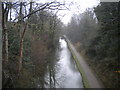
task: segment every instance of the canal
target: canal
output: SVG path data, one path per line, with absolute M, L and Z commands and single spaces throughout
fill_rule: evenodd
M 44 86 L 46 88 L 83 88 L 82 78 L 80 73 L 77 68 L 75 61 L 74 61 L 70 51 L 68 48 L 67 43 L 64 39 L 60 38 L 59 41 L 59 46 L 57 50 L 56 49 L 56 54 L 55 56 L 57 57 L 51 65 L 49 65 L 48 69 L 44 77 L 44 83 L 45 81 Z

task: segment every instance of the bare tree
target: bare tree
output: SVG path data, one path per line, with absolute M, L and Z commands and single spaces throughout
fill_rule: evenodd
M 22 20 L 26 18 L 28 19 L 26 21 L 25 24 L 23 31 L 21 30 L 20 29 L 21 34 L 20 32 L 20 44 L 19 57 L 19 62 L 18 75 L 20 72 L 22 67 L 22 63 L 23 59 L 22 61 L 23 53 L 23 44 L 25 33 L 27 29 L 27 26 L 29 22 L 30 16 L 34 14 L 39 11 L 46 9 L 57 10 L 55 9 L 61 10 L 63 9 L 59 6 L 63 5 L 65 5 L 58 2 L 53 2 L 47 3 L 40 5 L 40 6 L 37 10 L 33 11 L 32 8 L 32 6 L 33 2 L 30 2 L 30 6 L 29 13 L 25 16 L 23 18 L 22 9 L 23 5 L 21 1 L 20 6 L 20 13 L 19 14 L 20 18 L 20 22 L 22 26 L 20 27 L 23 27 L 22 23 L 23 21 Z
M 23 53 L 23 44 L 25 33 L 27 29 L 28 21 L 27 22 L 26 21 L 25 25 L 23 30 L 20 30 L 20 44 L 19 57 L 19 61 L 18 74 L 19 74 L 22 67 L 22 63 L 23 59 L 22 61 Z M 21 1 L 20 6 L 20 14 L 19 12 L 20 16 L 20 20 L 21 28 L 19 29 L 22 29 L 23 25 L 23 21 L 21 20 L 23 20 L 22 13 L 23 3 Z M 32 2 L 30 2 L 30 6 L 29 13 L 33 12 L 32 11 Z M 28 15 L 28 19 L 29 20 L 30 15 L 29 17 Z
M 2 47 L 3 55 L 2 53 L 3 57 L 2 55 L 3 63 L 7 64 L 8 62 L 8 32 L 7 25 L 8 19 L 8 15 L 10 8 L 11 3 L 6 3 L 2 2 L 2 33 L 3 45 L 3 49 Z
M 17 19 L 17 21 L 19 24 L 18 26 L 20 27 L 18 31 L 19 31 L 20 41 L 19 46 L 20 44 L 19 52 L 19 56 L 18 63 L 19 61 L 18 69 L 18 73 L 20 73 L 22 67 L 23 49 L 23 45 L 24 39 L 28 24 L 30 24 L 30 19 L 31 15 L 32 15 L 42 10 L 48 9 L 55 10 L 63 10 L 63 7 L 60 7 L 66 5 L 64 4 L 59 3 L 61 2 L 54 1 L 52 2 L 42 3 L 38 3 L 37 2 L 36 7 L 33 8 L 33 2 L 28 2 L 30 3 L 24 2 L 17 2 L 13 3 L 7 2 L 2 2 L 2 27 L 3 33 L 2 31 L 3 35 L 2 33 L 3 47 L 2 49 L 3 53 L 3 61 L 5 66 L 8 62 L 8 30 L 7 26 L 8 20 L 8 16 L 10 13 L 10 21 L 15 22 Z M 11 9 L 12 7 L 10 6 L 15 5 L 16 10 L 18 15 L 14 20 L 11 20 L 12 11 Z M 26 12 L 23 12 L 24 9 Z M 19 8 L 19 12 L 17 11 Z M 29 12 L 27 13 L 28 10 Z M 28 9 L 29 6 L 29 10 Z

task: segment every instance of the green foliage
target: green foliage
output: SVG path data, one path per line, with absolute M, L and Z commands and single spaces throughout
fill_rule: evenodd
M 98 6 L 94 8 L 94 12 L 91 12 L 89 9 L 78 17 L 77 16 L 72 18 L 70 23 L 68 24 L 67 29 L 67 35 L 70 39 L 70 40 L 74 42 L 77 47 L 78 47 L 80 52 L 84 55 L 90 59 L 88 61 L 95 71 L 99 77 L 102 81 L 106 88 L 107 87 L 114 87 L 114 88 L 119 86 L 118 81 L 118 74 L 120 73 L 115 73 L 115 71 L 119 70 L 118 63 L 118 58 L 119 46 L 118 48 L 119 42 L 119 36 L 118 36 L 120 32 L 118 28 L 119 27 L 120 27 L 118 14 L 120 12 L 118 8 L 119 7 L 117 2 L 107 3 L 101 2 Z M 96 17 L 95 19 L 94 17 L 94 13 Z M 113 82 L 110 81 L 114 81 L 114 85 Z
M 111 87 L 118 88 L 119 84 L 118 73 L 115 73 L 115 71 L 119 70 L 118 63 L 118 54 L 119 50 L 118 46 L 119 38 L 118 34 L 119 32 L 118 25 L 119 27 L 118 21 L 119 23 L 118 16 L 118 3 L 114 3 L 114 2 L 112 3 L 102 3 L 95 8 L 95 13 L 98 20 L 98 22 L 100 25 L 100 27 L 97 33 L 99 34 L 92 40 L 92 41 L 88 49 L 87 54 L 88 55 L 92 58 L 97 62 L 96 67 L 96 68 L 100 70 L 98 70 L 98 74 L 106 87 Z M 111 82 L 108 81 L 114 81 L 114 84 Z M 98 61 L 99 60 L 103 62 L 99 62 Z M 90 52 L 93 51 L 93 53 Z M 101 67 L 105 66 L 104 67 L 104 68 Z M 108 73 L 103 73 L 106 72 Z M 104 78 L 103 76 L 104 74 Z
M 98 31 L 98 34 L 91 44 L 91 48 L 94 47 L 98 47 L 95 49 L 97 56 L 104 58 L 107 57 L 117 57 L 118 55 L 117 53 L 118 49 L 117 51 L 118 47 L 118 18 L 117 20 L 118 16 L 117 18 L 118 12 L 118 3 L 101 3 L 101 5 L 100 5 L 95 8 L 95 12 L 97 17 L 100 24 L 100 27 Z M 96 42 L 96 44 L 92 44 L 95 42 Z M 96 38 L 99 38 L 99 40 L 97 39 Z
M 9 22 L 9 30 L 8 34 L 9 42 L 9 52 L 10 50 L 11 54 L 18 55 L 19 54 L 18 50 L 19 46 L 19 35 L 18 30 L 14 29 L 13 25 L 14 27 L 14 24 Z
M 15 87 L 24 88 L 36 88 L 39 82 L 40 85 L 41 83 L 41 87 L 43 86 L 44 82 L 44 76 L 48 66 L 49 66 L 49 63 L 53 62 L 55 51 L 57 45 L 58 37 L 59 37 L 57 31 L 61 29 L 61 23 L 59 25 L 60 20 L 57 17 L 57 16 L 50 12 L 43 10 L 31 16 L 30 21 L 28 21 L 28 26 L 25 35 L 23 43 L 23 56 L 22 69 L 18 79 L 18 70 L 19 60 L 20 42 L 20 33 L 19 28 L 20 30 L 20 24 L 17 22 L 8 22 L 8 31 L 9 53 L 9 69 L 10 77 L 13 78 L 13 82 Z M 22 29 L 24 26 L 24 25 L 22 25 Z M 22 23 L 24 24 L 24 22 Z

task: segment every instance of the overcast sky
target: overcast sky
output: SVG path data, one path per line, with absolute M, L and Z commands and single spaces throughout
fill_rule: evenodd
M 70 20 L 73 14 L 78 14 L 84 12 L 87 8 L 91 8 L 98 5 L 100 1 L 101 0 L 57 0 L 55 1 L 65 2 L 67 7 L 69 7 L 70 10 L 65 10 L 59 11 L 57 15 L 59 15 L 59 19 L 60 17 L 62 21 L 64 24 L 67 24 Z M 56 0 L 39 0 L 39 2 L 43 2 L 44 3 L 45 2 L 49 2 L 54 1 Z M 69 4 L 70 6 L 71 7 L 68 6 Z M 63 16 L 65 17 L 62 17 Z
M 58 16 L 64 24 L 68 24 L 66 23 L 70 22 L 71 18 L 74 14 L 78 14 L 77 15 L 83 12 L 88 8 L 92 8 L 98 5 L 100 1 L 101 0 L 32 0 L 39 3 L 51 2 L 54 1 L 58 1 L 62 3 L 66 2 L 65 3 L 65 6 L 69 8 L 69 10 L 60 10 L 57 14 Z M 14 15 L 13 13 L 13 17 L 16 17 Z
M 70 10 L 61 11 L 60 10 L 58 14 L 65 15 L 64 17 L 60 17 L 63 23 L 66 24 L 69 22 L 73 14 L 78 14 L 84 12 L 87 8 L 91 8 L 98 5 L 99 4 L 99 0 L 65 0 L 67 4 L 68 3 L 69 3 L 73 2 L 74 3 L 70 6 Z M 68 1 L 69 1 L 70 2 L 68 2 Z

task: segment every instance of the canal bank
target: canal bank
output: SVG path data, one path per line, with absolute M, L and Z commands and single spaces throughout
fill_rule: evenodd
M 65 39 L 68 45 L 68 47 L 70 50 L 76 63 L 78 69 L 81 74 L 83 82 L 85 88 L 103 88 L 104 87 L 101 83 L 101 81 L 100 83 L 96 76 L 92 71 L 85 61 L 82 57 L 83 56 L 79 56 L 81 55 L 76 51 L 75 47 L 74 47 L 66 36 L 64 36 Z
M 46 88 L 84 88 L 82 80 L 82 78 L 81 74 L 80 74 L 76 64 L 74 60 L 72 59 L 74 59 L 66 41 L 64 40 L 66 39 L 60 38 L 59 41 L 59 45 L 57 49 L 56 48 L 56 52 L 55 59 L 53 60 L 51 60 L 51 62 L 48 68 L 47 69 L 46 73 L 44 77 L 44 83 L 45 81 L 44 86 Z

